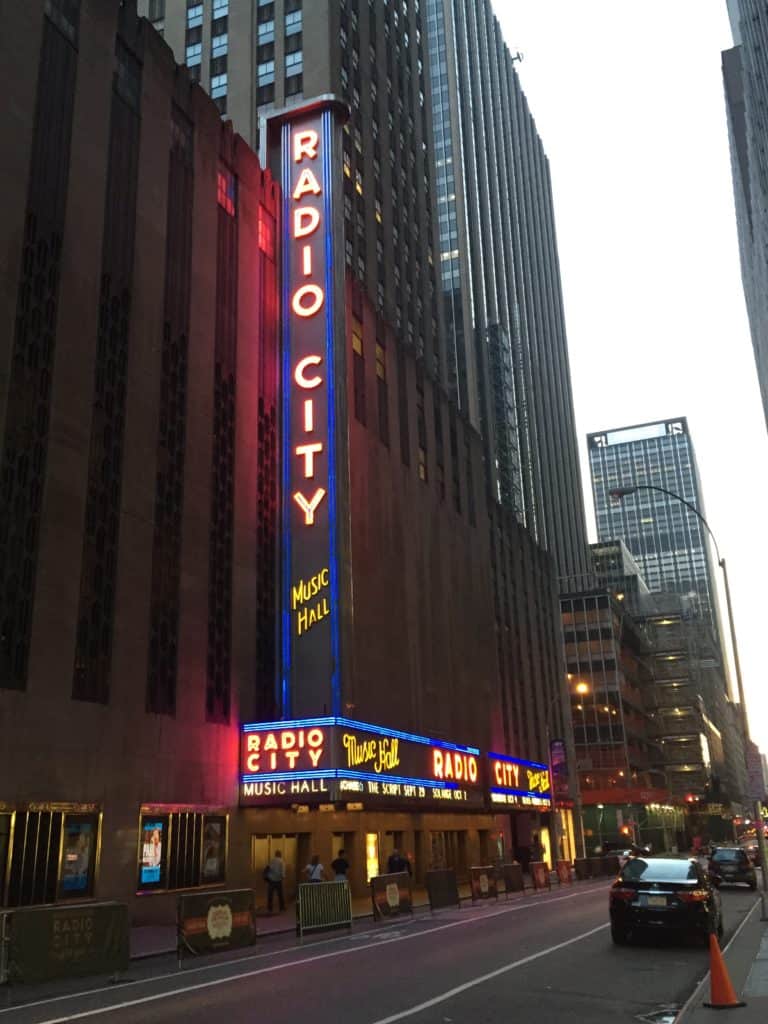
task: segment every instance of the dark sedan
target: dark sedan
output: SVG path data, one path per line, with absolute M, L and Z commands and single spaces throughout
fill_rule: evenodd
M 710 876 L 724 884 L 731 884 L 742 883 L 748 885 L 752 890 L 756 890 L 757 880 L 755 869 L 750 860 L 748 853 L 740 847 L 722 847 L 714 850 L 709 860 L 709 870 Z
M 615 944 L 625 944 L 633 934 L 641 930 L 675 931 L 682 936 L 695 936 L 705 942 L 711 930 L 721 937 L 723 928 L 720 897 L 717 889 L 696 860 L 634 857 L 626 863 L 610 890 L 609 905 L 612 939 Z

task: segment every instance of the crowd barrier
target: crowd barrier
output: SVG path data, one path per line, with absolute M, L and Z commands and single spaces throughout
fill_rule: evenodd
M 352 929 L 352 909 L 350 888 L 347 880 L 329 882 L 303 883 L 299 885 L 296 905 L 297 925 L 297 933 L 301 941 L 305 932 L 319 930 L 327 930 L 345 927 Z

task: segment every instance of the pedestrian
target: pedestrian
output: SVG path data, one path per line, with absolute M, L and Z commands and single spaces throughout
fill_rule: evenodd
M 310 864 L 307 865 L 304 870 L 309 882 L 316 883 L 324 881 L 324 868 L 319 859 L 319 856 L 315 854 L 312 856 Z
M 541 862 L 543 855 L 543 848 L 538 833 L 534 833 L 532 837 L 531 846 L 531 859 L 535 862 Z
M 267 896 L 268 912 L 272 914 L 274 897 L 278 896 L 278 904 L 281 912 L 285 910 L 285 905 L 283 885 L 285 874 L 285 865 L 280 850 L 276 850 L 264 873 L 264 878 L 267 883 Z
M 334 872 L 335 880 L 338 881 L 344 881 L 348 879 L 349 863 L 345 856 L 345 852 L 344 849 L 339 849 L 337 858 L 331 863 L 331 867 Z
M 406 872 L 411 875 L 411 867 L 410 862 L 399 853 L 399 851 L 396 847 L 388 858 L 387 867 L 388 874 Z

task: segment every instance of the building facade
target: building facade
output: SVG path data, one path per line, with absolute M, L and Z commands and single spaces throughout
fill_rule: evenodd
M 489 491 L 493 499 L 512 512 L 553 559 L 559 577 L 585 573 L 589 567 L 549 164 L 525 95 L 489 0 L 426 0 L 426 28 L 435 159 L 435 188 L 438 216 L 438 244 L 445 328 L 456 371 L 454 389 L 460 406 L 479 427 L 486 442 Z
M 384 315 L 346 261 L 346 139 L 339 104 L 312 104 L 264 125 L 281 133 L 283 189 L 131 3 L 43 1 L 16 6 L 0 47 L 14 80 L 0 131 L 15 142 L 3 175 L 4 267 L 2 301 L 3 546 L 0 807 L 0 904 L 14 906 L 95 896 L 128 902 L 135 922 L 174 920 L 176 890 L 220 885 L 258 887 L 265 859 L 280 843 L 293 887 L 311 853 L 328 856 L 341 844 L 351 853 L 353 890 L 361 892 L 395 845 L 412 857 L 417 880 L 429 866 L 469 867 L 525 849 L 549 825 L 548 731 L 563 728 L 551 568 L 530 540 L 505 541 L 484 500 L 483 443 L 418 351 Z M 530 693 L 509 697 L 518 680 L 499 678 L 494 598 L 516 601 L 527 647 L 520 662 Z M 311 570 L 317 547 L 297 577 L 300 528 L 322 524 L 334 479 L 335 551 Z M 323 644 L 334 621 L 341 639 L 327 676 L 291 675 L 303 640 Z M 318 117 L 323 127 L 314 137 L 301 119 Z M 321 341 L 318 355 L 298 350 Z
M 735 209 L 739 241 L 742 279 L 764 413 L 768 424 L 768 237 L 768 158 L 765 153 L 768 136 L 768 67 L 765 44 L 768 34 L 768 11 L 756 0 L 727 0 L 734 46 L 722 53 L 722 68 L 731 154 Z
M 588 450 L 599 541 L 622 540 L 636 561 L 651 592 L 667 591 L 682 594 L 696 593 L 703 614 L 717 623 L 716 589 L 712 568 L 712 559 L 706 530 L 696 514 L 675 498 L 643 486 L 662 488 L 687 501 L 704 517 L 705 511 L 693 445 L 685 416 L 675 419 L 588 434 Z M 640 485 L 641 489 L 617 502 L 610 494 L 615 487 Z

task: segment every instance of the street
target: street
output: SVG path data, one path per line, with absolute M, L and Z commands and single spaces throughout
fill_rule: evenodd
M 308 1020 L 322 1024 L 390 1024 L 411 1019 L 415 1024 L 458 1022 L 505 1024 L 509 1021 L 600 1022 L 634 1021 L 666 1006 L 682 1004 L 709 966 L 704 948 L 665 940 L 642 941 L 625 948 L 613 947 L 608 930 L 606 881 L 433 915 L 422 913 L 394 925 L 359 923 L 351 936 L 332 934 L 296 947 L 292 936 L 262 943 L 254 955 L 234 962 L 205 964 L 175 972 L 168 961 L 163 976 L 141 977 L 159 966 L 132 964 L 131 976 L 118 986 L 90 986 L 87 992 L 0 1011 L 0 1023 L 37 1024 L 84 1019 L 115 1024 L 226 1021 L 230 1024 L 259 1021 L 282 1024 Z M 757 897 L 745 888 L 722 892 L 727 941 Z

